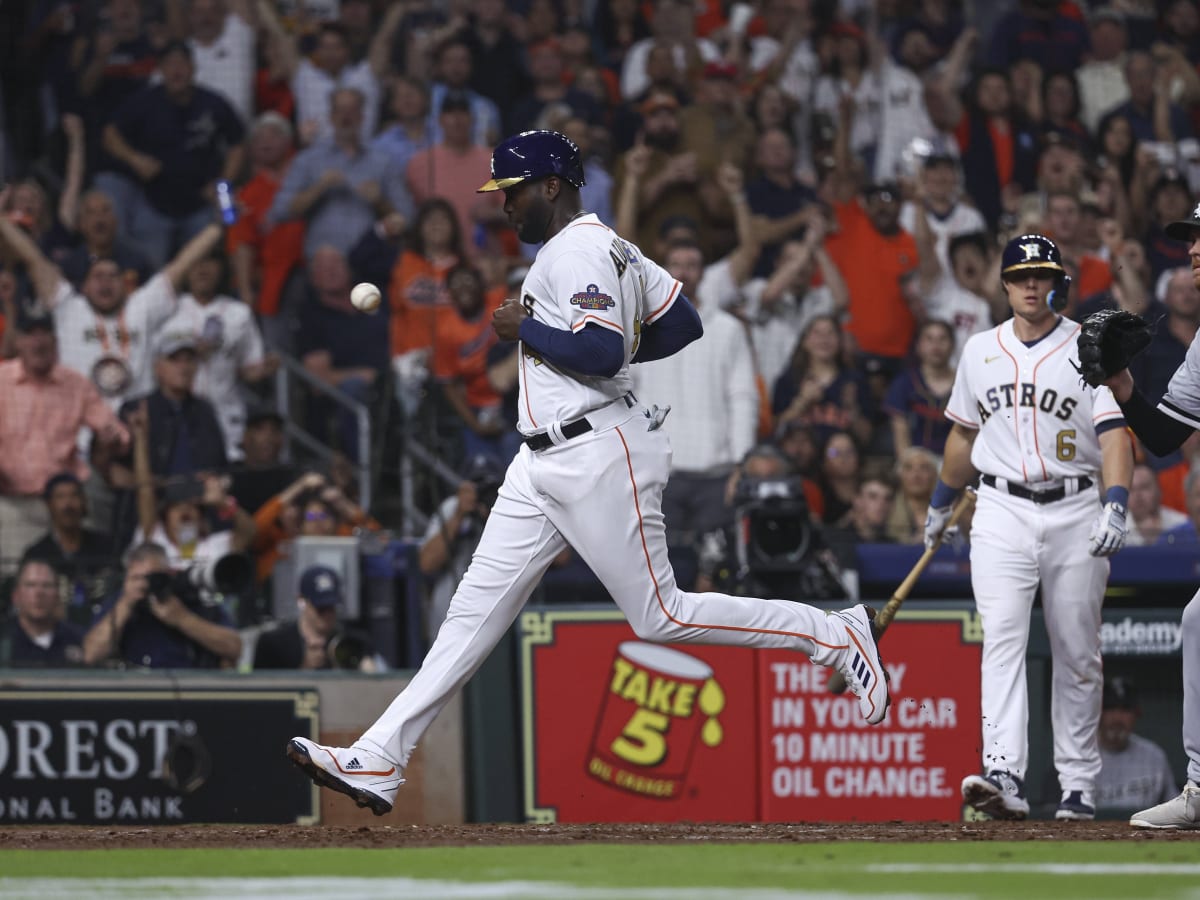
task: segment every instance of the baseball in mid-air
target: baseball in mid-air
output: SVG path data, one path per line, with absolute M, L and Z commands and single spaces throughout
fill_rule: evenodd
M 365 313 L 374 313 L 381 304 L 381 292 L 377 286 L 368 282 L 363 282 L 354 286 L 351 292 L 351 303 L 357 309 Z

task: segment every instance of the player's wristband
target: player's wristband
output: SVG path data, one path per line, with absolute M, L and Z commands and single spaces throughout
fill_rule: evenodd
M 1119 485 L 1115 485 L 1106 489 L 1105 498 L 1105 503 L 1115 503 L 1123 507 L 1128 507 L 1129 492 L 1128 488 Z
M 930 506 L 934 508 L 943 508 L 952 505 L 960 490 L 951 487 L 947 485 L 939 478 L 936 484 L 930 500 Z

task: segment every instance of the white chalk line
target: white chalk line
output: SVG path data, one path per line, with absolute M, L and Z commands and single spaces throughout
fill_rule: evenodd
M 0 877 L 0 896 L 6 900 L 161 900 L 296 900 L 360 900 L 371 897 L 411 897 L 426 900 L 849 900 L 862 897 L 861 893 L 777 889 L 715 888 L 584 887 L 561 883 L 512 881 L 471 883 L 404 878 L 304 877 L 258 878 L 8 878 Z M 890 900 L 923 900 L 924 894 L 888 894 Z

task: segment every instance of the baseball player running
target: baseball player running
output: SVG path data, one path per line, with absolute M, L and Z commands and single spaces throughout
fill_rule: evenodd
M 1099 632 L 1109 556 L 1123 546 L 1132 452 L 1120 410 L 1109 391 L 1082 386 L 1075 364 L 1079 325 L 1058 315 L 1070 287 L 1057 246 L 1043 235 L 1029 234 L 1010 240 L 1003 252 L 1001 274 L 1013 318 L 973 337 L 965 345 L 946 412 L 953 424 L 925 525 L 925 544 L 930 547 L 946 527 L 956 495 L 979 474 L 980 486 L 970 537 L 971 584 L 984 632 L 981 697 L 984 774 L 965 777 L 961 791 L 966 804 L 999 819 L 1024 819 L 1030 811 L 1023 784 L 1028 762 L 1028 713 L 1025 659 L 1032 605 L 1039 583 L 1053 658 L 1051 713 L 1055 763 L 1063 793 L 1055 817 L 1085 821 L 1094 817 L 1093 788 L 1101 763 L 1096 734 L 1101 709 L 1102 679 Z M 1101 507 L 1096 487 L 1098 470 L 1107 489 Z
M 1128 368 L 1124 368 L 1104 381 L 1112 390 L 1132 430 L 1154 454 L 1165 455 L 1179 448 L 1193 430 L 1200 429 L 1200 337 L 1199 333 L 1191 342 L 1183 363 L 1175 372 L 1157 408 L 1151 406 L 1135 386 Z M 1129 821 L 1133 827 L 1153 829 L 1200 829 L 1200 592 L 1196 593 L 1182 613 L 1183 697 L 1183 744 L 1188 759 L 1187 782 L 1178 797 L 1137 813 Z M 1194 286 L 1200 289 L 1200 208 L 1199 204 L 1188 219 L 1171 223 L 1166 228 L 1167 236 L 1188 243 Z
M 472 561 L 450 603 L 447 617 L 419 671 L 378 720 L 349 748 L 326 747 L 299 736 L 288 743 L 287 755 L 318 784 L 346 794 L 379 815 L 391 810 L 404 768 L 420 737 L 453 694 L 471 677 L 510 626 L 553 558 L 569 543 L 600 578 L 641 639 L 660 642 L 692 642 L 792 648 L 844 673 L 868 724 L 881 722 L 891 701 L 871 624 L 873 612 L 863 605 L 828 614 L 802 603 L 680 591 L 669 563 L 660 503 L 672 456 L 659 409 L 646 410 L 631 393 L 630 364 L 670 356 L 701 336 L 700 318 L 666 271 L 579 206 L 583 171 L 577 147 L 559 132 L 529 131 L 505 140 L 492 153 L 492 177 L 479 191 L 505 191 L 504 209 L 522 242 L 542 245 L 523 283 L 520 300 L 508 300 L 493 314 L 493 329 L 502 340 L 520 340 L 519 427 L 525 442 L 507 472 Z

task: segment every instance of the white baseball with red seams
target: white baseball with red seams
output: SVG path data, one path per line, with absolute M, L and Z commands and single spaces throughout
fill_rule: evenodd
M 1097 486 L 1077 490 L 1081 476 L 1097 482 L 1102 461 L 1097 426 L 1124 418 L 1109 389 L 1084 387 L 1075 366 L 1079 325 L 1067 318 L 1030 347 L 1016 337 L 1012 319 L 970 339 L 963 350 L 946 415 L 955 423 L 978 431 L 971 450 L 971 464 L 984 475 L 1000 479 L 996 488 L 981 484 L 971 530 L 970 560 L 973 592 L 986 635 L 982 665 L 983 769 L 1006 770 L 1024 779 L 1028 765 L 1028 710 L 1025 663 L 1031 609 L 1040 576 L 1044 611 L 1054 660 L 1051 709 L 1055 760 L 1063 789 L 1091 790 L 1101 765 L 1096 736 L 1102 680 L 1098 638 L 1102 600 L 1109 569 L 1108 560 L 1089 555 L 1089 533 L 1101 504 Z M 1029 491 L 1064 485 L 1066 497 L 1040 504 L 1004 491 L 1007 483 Z

